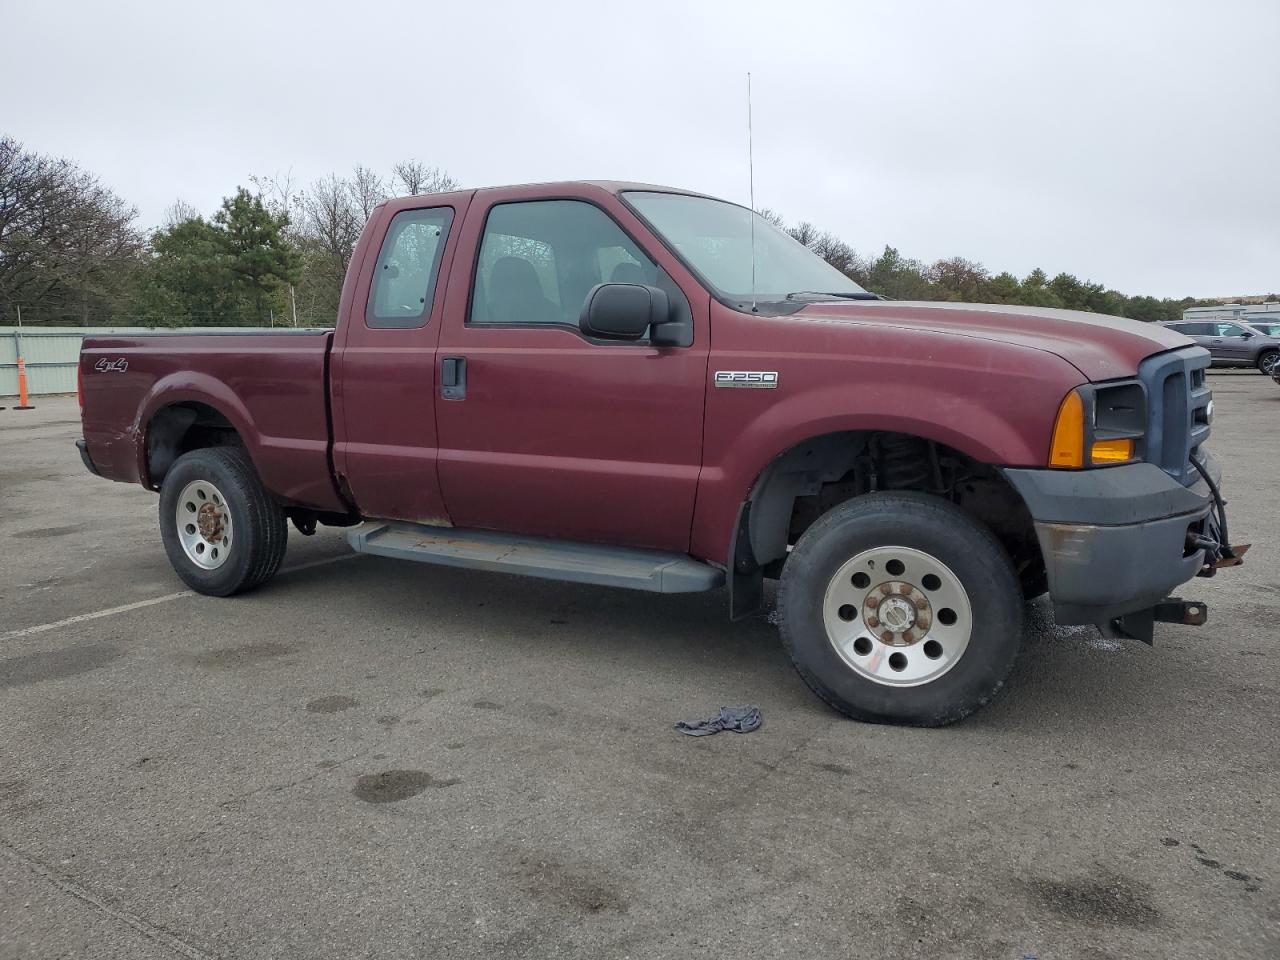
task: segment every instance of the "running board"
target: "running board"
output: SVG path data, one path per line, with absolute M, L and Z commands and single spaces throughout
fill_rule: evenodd
M 407 523 L 369 521 L 347 532 L 348 543 L 357 552 L 437 564 L 662 593 L 683 593 L 709 590 L 724 585 L 724 571 L 685 555 L 476 530 L 467 530 Z

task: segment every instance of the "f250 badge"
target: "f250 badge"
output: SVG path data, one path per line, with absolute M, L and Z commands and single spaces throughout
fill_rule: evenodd
M 100 372 L 125 372 L 128 367 L 128 362 L 126 358 L 122 357 L 111 360 L 104 357 L 98 360 L 94 367 L 94 369 Z
M 716 388 L 775 389 L 778 385 L 778 371 L 716 371 L 714 381 Z

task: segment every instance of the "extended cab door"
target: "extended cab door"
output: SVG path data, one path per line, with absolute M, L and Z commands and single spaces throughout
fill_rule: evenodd
M 340 483 L 365 517 L 448 523 L 436 472 L 437 438 L 434 414 L 436 351 L 445 282 L 470 193 L 394 200 L 374 213 L 357 249 L 364 261 L 352 264 L 343 290 L 342 323 L 335 342 L 330 375 L 333 402 L 334 464 Z
M 688 545 L 701 453 L 708 338 L 708 296 L 612 194 L 586 185 L 550 200 L 538 187 L 478 193 L 468 212 L 447 294 L 440 343 L 436 411 L 440 450 L 439 469 L 445 503 L 455 525 L 686 552 Z M 680 310 L 689 310 L 695 326 L 692 346 L 654 347 L 647 342 L 590 340 L 577 327 L 587 293 L 600 282 L 644 283 L 663 287 Z

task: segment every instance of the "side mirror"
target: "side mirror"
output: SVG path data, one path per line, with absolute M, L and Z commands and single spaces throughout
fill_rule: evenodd
M 671 313 L 670 301 L 666 292 L 658 288 L 640 284 L 618 283 L 602 283 L 593 287 L 587 296 L 579 319 L 579 328 L 586 335 L 602 339 L 637 340 L 644 336 L 651 326 L 656 327 L 668 321 Z
M 1246 331 L 1239 335 L 1244 339 L 1251 339 L 1254 335 L 1252 332 Z

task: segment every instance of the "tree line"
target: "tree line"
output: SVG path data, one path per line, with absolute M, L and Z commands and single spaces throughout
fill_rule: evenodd
M 413 159 L 395 164 L 386 174 L 359 165 L 348 175 L 333 174 L 301 187 L 289 176 L 252 176 L 208 216 L 179 200 L 171 206 L 159 228 L 140 228 L 136 209 L 72 161 L 38 154 L 8 136 L 0 138 L 0 323 L 13 323 L 20 308 L 24 323 L 169 326 L 236 325 L 331 326 L 335 320 L 343 279 L 355 242 L 374 207 L 390 197 L 456 190 L 461 185 L 443 169 Z M 1021 279 L 1008 272 L 993 274 L 980 264 L 957 256 L 928 264 L 904 256 L 890 245 L 874 258 L 862 256 L 840 238 L 805 221 L 790 226 L 774 211 L 760 213 L 868 290 L 899 300 L 945 300 L 1061 307 L 1154 321 L 1177 319 L 1186 307 L 1212 301 L 1131 296 L 1064 272 L 1051 277 L 1037 268 Z
M 208 216 L 179 199 L 166 211 L 162 225 L 148 232 L 139 226 L 136 209 L 70 160 L 37 154 L 10 137 L 0 137 L 0 323 L 14 323 L 20 308 L 23 322 L 86 325 L 205 326 L 333 326 L 347 265 L 364 224 L 375 207 L 389 197 L 454 190 L 460 184 L 443 170 L 414 159 L 396 163 L 386 175 L 359 165 L 347 176 L 332 174 L 302 188 L 288 175 L 251 177 Z

